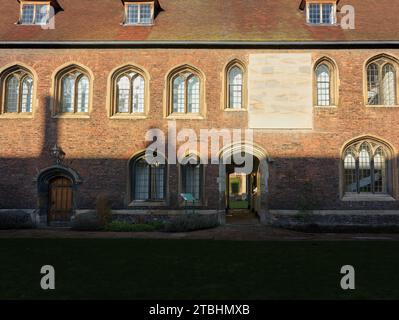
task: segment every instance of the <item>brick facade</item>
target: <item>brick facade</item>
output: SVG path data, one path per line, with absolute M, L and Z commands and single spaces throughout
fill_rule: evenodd
M 8 117 L 0 114 L 0 209 L 34 208 L 38 207 L 38 186 L 34 180 L 39 171 L 54 164 L 49 151 L 56 142 L 66 152 L 65 165 L 75 170 L 83 180 L 76 188 L 75 209 L 94 209 L 96 196 L 105 191 L 110 197 L 113 209 L 128 209 L 128 161 L 135 154 L 147 146 L 143 134 L 152 127 L 167 130 L 166 107 L 166 78 L 171 69 L 185 64 L 193 66 L 205 75 L 205 94 L 206 116 L 203 120 L 177 120 L 177 128 L 192 128 L 197 131 L 202 128 L 244 128 L 248 122 L 246 111 L 236 112 L 227 112 L 222 109 L 224 68 L 232 59 L 238 59 L 247 64 L 250 53 L 273 53 L 277 50 L 254 49 L 55 49 L 1 49 L 0 54 L 0 69 L 16 64 L 27 67 L 33 73 L 37 87 L 32 117 Z M 366 61 L 382 52 L 399 59 L 399 50 L 283 50 L 287 53 L 311 52 L 313 61 L 325 56 L 335 61 L 338 69 L 339 101 L 336 108 L 314 108 L 314 130 L 255 130 L 254 142 L 265 150 L 270 159 L 267 202 L 269 209 L 297 209 L 304 197 L 319 209 L 381 209 L 390 210 L 399 209 L 398 201 L 342 202 L 340 190 L 340 160 L 342 148 L 348 141 L 361 136 L 377 137 L 398 150 L 399 146 L 399 108 L 366 107 L 364 101 L 364 70 Z M 109 117 L 109 108 L 107 96 L 109 92 L 108 80 L 112 70 L 130 64 L 137 66 L 149 73 L 149 114 L 146 119 L 113 119 Z M 51 109 L 53 94 L 52 82 L 55 70 L 68 64 L 76 64 L 86 67 L 93 75 L 93 101 L 89 117 L 52 118 Z M 205 200 L 203 208 L 219 210 L 218 165 L 207 165 L 205 177 Z M 178 172 L 176 166 L 168 166 L 168 199 L 166 208 L 178 209 Z M 307 185 L 312 191 L 310 195 L 305 192 Z M 394 185 L 398 178 L 394 169 Z M 398 161 L 394 153 L 394 168 Z M 397 199 L 395 186 L 393 197 Z

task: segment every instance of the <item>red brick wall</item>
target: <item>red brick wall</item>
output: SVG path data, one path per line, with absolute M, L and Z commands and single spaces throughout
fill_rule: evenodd
M 37 186 L 33 180 L 38 171 L 54 163 L 48 150 L 57 142 L 66 153 L 65 163 L 77 171 L 83 179 L 77 195 L 77 208 L 92 208 L 97 194 L 102 191 L 109 192 L 114 208 L 127 208 L 128 158 L 146 146 L 143 137 L 146 130 L 154 127 L 166 129 L 167 122 L 164 116 L 164 93 L 166 76 L 171 69 L 183 64 L 189 64 L 201 70 L 205 76 L 207 116 L 205 120 L 178 120 L 178 127 L 198 129 L 203 128 L 239 128 L 247 125 L 246 112 L 224 112 L 221 107 L 224 65 L 236 57 L 247 63 L 250 50 L 188 50 L 178 49 L 70 50 L 64 49 L 52 50 L 37 49 L 33 50 L 0 50 L 0 68 L 10 64 L 21 63 L 29 66 L 37 75 L 37 103 L 33 118 L 6 119 L 0 116 L 0 208 L 36 208 Z M 304 183 L 312 183 L 315 196 L 321 209 L 351 208 L 398 208 L 398 202 L 376 203 L 344 203 L 340 201 L 339 184 L 339 160 L 341 148 L 349 140 L 362 135 L 376 136 L 391 144 L 395 150 L 399 148 L 399 108 L 369 108 L 364 105 L 363 90 L 364 63 L 371 57 L 384 52 L 399 58 L 399 50 L 322 50 L 313 52 L 314 61 L 325 55 L 336 61 L 339 72 L 339 108 L 314 109 L 314 131 L 283 131 L 255 130 L 255 142 L 263 147 L 274 161 L 270 166 L 269 193 L 269 208 L 288 209 L 296 208 Z M 89 119 L 52 119 L 50 108 L 52 77 L 54 70 L 69 62 L 84 65 L 94 73 L 94 92 L 93 105 Z M 147 120 L 117 120 L 108 118 L 107 91 L 107 80 L 112 70 L 127 64 L 134 64 L 146 70 L 150 76 L 150 108 Z M 217 208 L 218 197 L 217 168 L 209 166 L 206 178 L 206 191 L 209 208 Z M 170 202 L 172 206 L 177 196 L 177 170 L 171 167 L 169 180 Z M 266 49 L 255 52 L 268 52 Z

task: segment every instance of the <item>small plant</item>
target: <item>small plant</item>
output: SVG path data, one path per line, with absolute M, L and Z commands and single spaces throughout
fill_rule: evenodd
M 164 224 L 163 222 L 157 221 L 146 223 L 135 224 L 131 224 L 126 222 L 118 221 L 114 221 L 106 225 L 105 229 L 106 231 L 119 232 L 151 232 L 159 230 L 163 228 Z
M 108 195 L 104 193 L 100 194 L 99 194 L 96 200 L 96 210 L 98 218 L 101 224 L 101 225 L 105 226 L 106 225 L 112 221 L 112 213 L 111 206 L 110 204 Z
M 167 232 L 185 232 L 197 230 L 213 228 L 218 226 L 219 222 L 216 216 L 212 215 L 187 214 L 186 214 L 171 219 L 170 221 L 165 224 L 164 230 Z

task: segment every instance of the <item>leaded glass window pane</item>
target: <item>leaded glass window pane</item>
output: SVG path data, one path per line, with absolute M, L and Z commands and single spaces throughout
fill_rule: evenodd
M 378 105 L 380 97 L 379 78 L 378 66 L 374 63 L 369 65 L 367 69 L 368 89 L 368 104 L 373 105 Z
M 84 77 L 81 77 L 78 83 L 78 95 L 77 100 L 78 98 L 77 105 L 77 112 L 88 112 L 89 100 L 89 80 L 86 76 L 82 76 Z
M 188 80 L 188 108 L 187 112 L 190 113 L 199 113 L 200 109 L 199 107 L 200 103 L 199 88 L 199 80 L 197 76 L 191 76 Z
M 35 24 L 47 24 L 48 16 L 48 5 L 36 5 L 36 9 Z
M 149 192 L 150 172 L 150 168 L 148 164 L 145 159 L 139 159 L 135 164 L 133 173 L 134 175 L 134 198 L 135 200 L 144 201 L 149 199 Z
M 6 85 L 6 112 L 18 112 L 19 89 L 19 80 L 16 76 L 12 76 L 8 78 Z
M 144 87 L 144 79 L 142 76 L 138 75 L 133 81 L 133 112 L 136 113 L 144 113 Z
M 165 196 L 165 182 L 166 166 L 163 164 L 151 165 L 142 157 L 135 161 L 133 167 L 132 177 L 133 185 L 134 190 L 133 195 L 134 200 L 143 201 L 160 201 L 164 200 Z
M 127 5 L 127 12 L 126 23 L 129 24 L 138 24 L 139 22 L 139 4 L 131 4 Z
M 117 112 L 122 113 L 128 113 L 129 111 L 129 107 L 130 87 L 131 85 L 130 80 L 127 76 L 123 76 L 118 80 L 117 85 L 117 91 L 118 97 L 117 104 L 118 102 L 117 108 Z
M 384 153 L 382 149 L 383 148 L 378 148 L 378 149 L 375 154 L 374 159 L 374 192 L 377 193 L 382 193 L 386 192 L 386 170 Z
M 330 91 L 331 84 L 330 81 L 330 73 L 329 69 L 326 65 L 322 64 L 323 65 L 318 66 L 316 70 L 317 86 L 317 105 L 320 106 L 328 106 L 331 104 Z
M 182 166 L 183 178 L 183 192 L 192 194 L 196 200 L 200 200 L 200 174 L 201 170 L 200 169 L 201 165 L 199 164 L 195 165 L 191 164 L 187 164 Z
M 346 155 L 344 161 L 344 170 L 345 188 L 346 192 L 357 192 L 357 188 L 356 167 L 356 160 L 353 154 L 352 154 L 350 150 Z
M 66 113 L 70 112 L 74 112 L 74 103 L 75 83 L 75 78 L 73 75 L 69 75 L 65 77 L 64 77 L 62 81 L 62 109 L 61 107 L 62 112 L 66 112 Z
M 363 144 L 360 149 L 359 158 L 359 188 L 360 192 L 371 192 L 372 179 L 371 178 L 371 168 L 370 149 L 368 145 L 369 144 Z
M 320 23 L 320 4 L 315 3 L 311 3 L 310 5 L 309 3 L 309 23 L 313 24 L 317 24 Z
M 152 22 L 152 8 L 151 4 L 144 4 L 140 5 L 140 23 L 143 24 L 151 24 Z
M 156 166 L 154 165 L 152 166 L 151 167 L 151 199 L 154 200 L 163 200 L 164 198 L 164 192 L 165 184 L 164 186 L 165 169 L 165 165 L 160 165 Z
M 345 152 L 345 156 L 343 164 L 344 168 L 344 175 L 345 191 L 351 193 L 388 193 L 387 173 L 386 150 L 376 142 L 371 141 L 363 142 L 360 141 L 349 147 Z
M 235 66 L 229 70 L 229 86 L 228 91 L 229 89 L 229 108 L 236 109 L 241 109 L 242 107 L 242 100 L 243 78 L 243 74 L 242 70 L 238 67 Z
M 333 8 L 334 8 L 333 4 L 322 4 L 322 23 L 327 24 L 333 24 L 334 22 Z
M 396 92 L 395 87 L 396 83 L 395 82 L 395 72 L 394 67 L 390 64 L 385 64 L 383 68 L 383 92 L 384 100 L 383 104 L 386 105 L 395 105 L 396 100 L 395 96 Z
M 173 112 L 182 113 L 186 112 L 185 111 L 185 77 L 181 76 L 177 76 L 173 81 Z
M 25 77 L 22 83 L 22 91 L 21 112 L 25 112 L 29 113 L 32 112 L 32 106 L 33 84 L 33 80 L 31 77 L 27 76 L 28 77 Z
M 34 20 L 34 9 L 35 9 L 34 5 L 23 5 L 22 8 L 22 12 L 21 23 L 24 24 L 32 24 L 34 23 L 33 18 Z

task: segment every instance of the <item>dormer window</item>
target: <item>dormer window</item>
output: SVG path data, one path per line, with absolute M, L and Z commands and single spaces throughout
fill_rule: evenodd
M 31 2 L 25 1 L 21 3 L 21 15 L 19 23 L 25 25 L 44 25 L 48 24 L 50 12 L 50 2 Z
M 152 25 L 154 18 L 154 2 L 125 2 L 125 10 L 126 14 L 125 23 L 127 25 Z
M 306 3 L 307 23 L 314 25 L 332 25 L 336 23 L 336 2 L 316 1 L 307 1 Z

